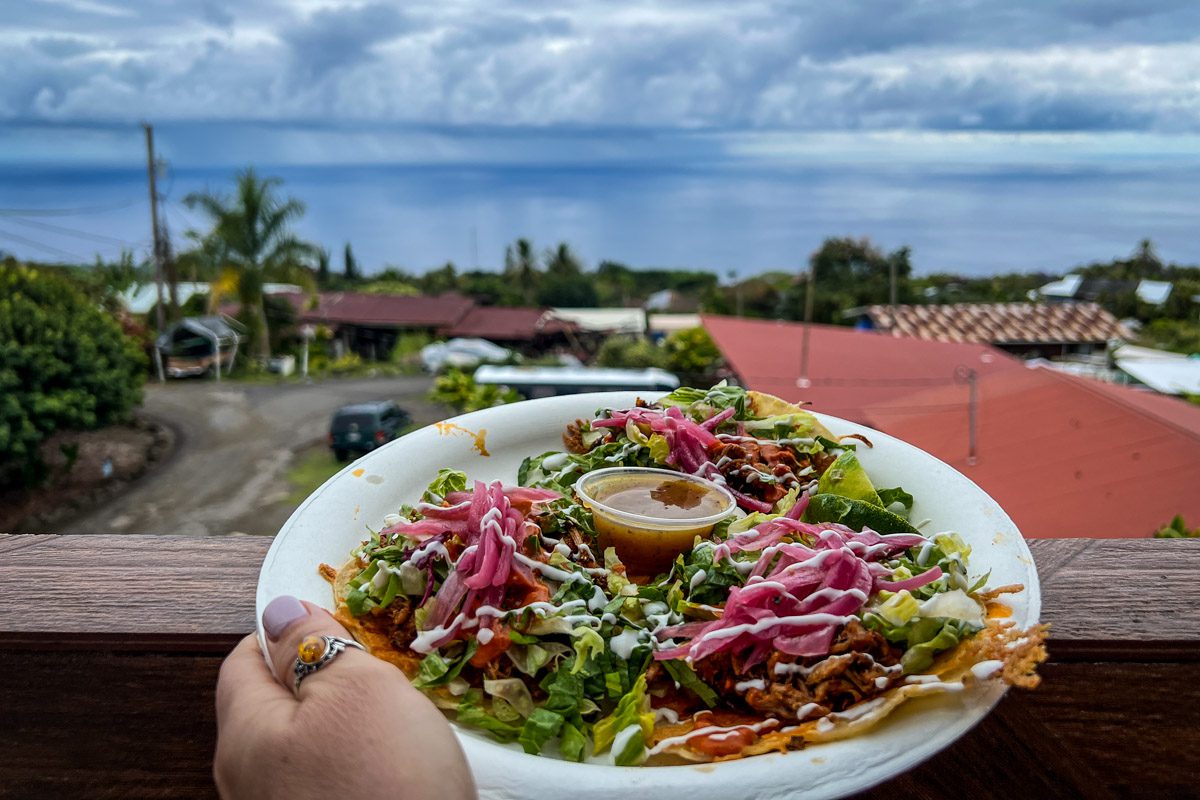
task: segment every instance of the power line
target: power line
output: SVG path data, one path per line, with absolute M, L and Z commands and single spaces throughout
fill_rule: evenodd
M 45 217 L 74 216 L 101 213 L 127 208 L 136 204 L 137 200 L 129 200 L 116 204 L 101 206 L 51 209 L 43 208 L 0 208 L 0 216 Z
M 50 245 L 47 245 L 11 232 L 0 229 L 0 237 L 12 241 L 25 245 L 56 256 L 65 257 L 77 262 L 87 261 L 83 257 Z
M 51 232 L 59 233 L 105 244 L 112 244 L 124 247 L 135 247 L 133 243 L 114 237 L 92 233 L 68 227 L 23 218 L 15 216 L 10 216 L 9 221 L 23 225 Z

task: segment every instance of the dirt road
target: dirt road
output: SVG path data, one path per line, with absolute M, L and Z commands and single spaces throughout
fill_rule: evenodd
M 142 533 L 188 535 L 240 533 L 275 534 L 292 510 L 285 474 L 296 452 L 326 435 L 332 410 L 346 403 L 392 398 L 412 414 L 415 424 L 422 425 L 444 418 L 448 411 L 423 400 L 432 380 L 426 377 L 329 381 L 310 384 L 269 385 L 183 381 L 147 386 L 144 412 L 176 429 L 179 440 L 176 452 L 166 463 L 111 502 L 82 517 L 57 526 L 62 533 Z

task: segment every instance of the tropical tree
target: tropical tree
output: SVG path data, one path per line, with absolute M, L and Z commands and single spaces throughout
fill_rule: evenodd
M 519 289 L 526 305 L 533 305 L 541 275 L 536 254 L 530 240 L 521 237 L 514 245 L 506 248 L 505 265 L 505 273 L 508 278 L 515 282 Z
M 344 276 L 347 282 L 357 282 L 361 277 L 357 262 L 353 254 L 351 246 L 348 241 L 344 247 L 343 258 L 344 272 Z
M 597 294 L 594 282 L 583 271 L 583 265 L 565 242 L 552 249 L 547 250 L 544 257 L 546 272 L 537 295 L 538 302 L 542 305 L 572 307 L 593 307 L 597 305 Z
M 251 313 L 251 326 L 260 358 L 268 358 L 271 352 L 268 323 L 263 296 L 263 284 L 270 280 L 297 283 L 311 289 L 312 273 L 303 263 L 316 255 L 316 248 L 293 235 L 289 226 L 304 214 L 305 205 L 292 197 L 281 198 L 277 192 L 283 181 L 275 177 L 260 178 L 252 167 L 237 173 L 236 192 L 232 198 L 209 192 L 195 192 L 186 196 L 184 202 L 191 208 L 198 208 L 210 218 L 213 227 L 205 238 L 214 240 L 225 248 L 221 284 L 235 293 L 244 308 Z M 215 285 L 212 296 L 218 293 Z

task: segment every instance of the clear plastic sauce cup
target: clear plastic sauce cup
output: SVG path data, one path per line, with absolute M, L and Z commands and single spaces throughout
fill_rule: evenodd
M 691 550 L 695 538 L 708 536 L 716 523 L 734 512 L 737 503 L 729 492 L 715 483 L 692 475 L 661 469 L 634 467 L 613 467 L 590 472 L 577 481 L 575 489 L 581 500 L 592 512 L 601 548 L 613 547 L 632 577 L 650 577 L 668 570 L 678 554 Z

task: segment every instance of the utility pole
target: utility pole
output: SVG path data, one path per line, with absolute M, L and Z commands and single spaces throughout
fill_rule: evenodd
M 153 256 L 155 267 L 155 277 L 157 292 L 156 318 L 158 334 L 164 333 L 165 325 L 163 282 L 163 264 L 159 222 L 157 209 L 156 166 L 154 151 L 153 128 L 150 123 L 142 122 L 145 135 L 147 154 L 147 163 L 149 194 L 153 241 Z
M 802 332 L 800 375 L 797 381 L 797 388 L 808 388 L 812 385 L 808 375 L 808 358 L 810 329 L 814 306 L 815 284 L 815 265 L 810 264 L 807 274 L 807 284 L 805 292 L 805 317 Z

